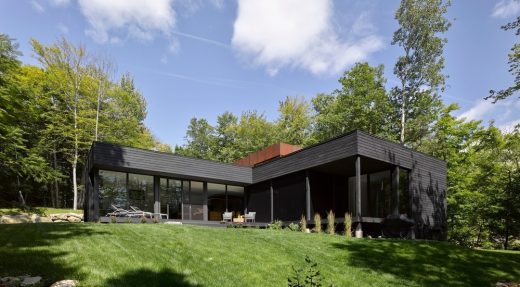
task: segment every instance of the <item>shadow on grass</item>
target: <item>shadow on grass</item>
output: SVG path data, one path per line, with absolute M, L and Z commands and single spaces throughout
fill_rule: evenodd
M 188 282 L 183 274 L 176 273 L 166 269 L 164 269 L 158 272 L 148 269 L 142 269 L 134 270 L 126 273 L 121 276 L 109 279 L 105 282 L 105 286 L 117 287 L 118 286 L 138 286 L 163 287 L 170 286 L 183 287 L 202 286 L 200 285 L 195 285 Z
M 494 286 L 500 280 L 518 281 L 520 277 L 520 253 L 508 253 L 497 251 L 471 250 L 443 242 L 417 241 L 367 240 L 354 240 L 346 243 L 334 244 L 336 248 L 348 251 L 348 260 L 347 264 L 378 273 L 392 274 L 397 278 L 415 282 L 413 285 L 430 286 Z
M 84 277 L 77 268 L 63 264 L 64 260 L 60 259 L 71 253 L 58 248 L 47 248 L 51 245 L 55 246 L 64 241 L 73 239 L 77 237 L 84 237 L 104 234 L 105 232 L 94 231 L 84 224 L 80 224 L 37 223 L 35 224 L 22 224 L 0 225 L 0 276 L 18 276 L 28 274 L 35 276 L 42 276 L 47 284 L 58 280 L 65 279 L 76 279 L 81 281 Z

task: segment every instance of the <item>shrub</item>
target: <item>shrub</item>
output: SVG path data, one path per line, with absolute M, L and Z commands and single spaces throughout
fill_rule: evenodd
M 307 221 L 305 216 L 303 215 L 302 215 L 299 223 L 299 227 L 300 231 L 305 232 L 306 232 L 307 226 Z
M 327 230 L 326 230 L 328 234 L 335 234 L 335 215 L 331 209 L 327 215 Z
M 141 223 L 147 223 L 148 222 L 145 216 L 142 216 L 141 219 Z
M 133 223 L 132 218 L 128 217 L 127 219 L 127 223 Z
M 315 287 L 322 286 L 322 279 L 321 272 L 317 268 L 317 263 L 313 261 L 307 256 L 305 258 L 306 266 L 298 268 L 292 267 L 294 274 L 288 278 L 288 287 Z
M 321 217 L 319 213 L 316 213 L 314 216 L 314 221 L 315 225 L 314 229 L 316 233 L 321 233 Z
M 154 217 L 152 221 L 154 224 L 160 223 L 159 222 L 158 218 Z
M 295 223 L 290 223 L 288 226 L 289 230 L 294 231 L 299 231 L 299 225 Z
M 277 230 L 281 230 L 282 228 L 283 222 L 280 220 L 275 220 L 274 222 L 269 225 L 269 229 Z
M 110 218 L 110 222 L 113 223 L 117 223 L 116 217 L 115 216 L 111 216 Z
M 345 213 L 344 223 L 345 229 L 345 235 L 347 239 L 350 239 L 352 235 L 352 218 L 351 214 L 347 212 L 348 213 Z

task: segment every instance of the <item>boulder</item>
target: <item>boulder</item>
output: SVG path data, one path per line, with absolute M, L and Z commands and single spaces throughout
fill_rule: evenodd
M 51 285 L 50 287 L 76 287 L 79 283 L 78 281 L 74 280 L 63 280 L 56 282 Z
M 82 220 L 82 219 L 77 217 L 71 216 L 67 218 L 68 222 L 81 222 Z
M 0 278 L 0 286 L 3 287 L 16 287 L 20 286 L 21 282 L 21 280 L 17 277 L 2 277 L 4 278 Z
M 27 215 L 23 214 L 21 215 L 4 215 L 2 216 L 0 221 L 4 224 L 10 224 L 27 223 L 31 223 L 32 221 L 31 217 Z
M 35 277 L 27 277 L 23 278 L 23 280 L 20 286 L 39 286 L 41 282 L 42 278 L 43 277 L 37 276 L 33 276 Z

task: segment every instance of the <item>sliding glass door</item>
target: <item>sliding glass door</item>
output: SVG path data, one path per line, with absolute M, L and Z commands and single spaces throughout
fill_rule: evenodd
M 168 219 L 182 219 L 182 192 L 183 188 L 181 180 L 177 180 L 164 178 L 160 178 L 160 196 L 161 214 L 168 214 Z

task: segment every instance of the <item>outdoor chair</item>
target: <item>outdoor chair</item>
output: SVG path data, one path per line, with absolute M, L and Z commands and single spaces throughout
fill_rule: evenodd
M 129 207 L 133 210 L 133 216 L 141 217 L 145 217 L 152 218 L 153 216 L 154 215 L 150 212 L 147 212 L 142 210 L 138 207 L 132 206 Z
M 249 213 L 245 214 L 244 219 L 245 219 L 245 223 L 248 223 L 246 222 L 250 221 L 254 223 L 255 222 L 256 212 L 247 212 Z
M 231 222 L 232 220 L 232 212 L 224 212 L 222 215 L 223 221 L 226 222 Z
M 113 210 L 113 211 L 106 214 L 106 217 L 113 217 L 111 216 L 120 217 L 124 217 L 129 216 L 129 215 L 131 212 L 125 209 L 119 207 L 113 204 L 112 203 L 111 207 Z

